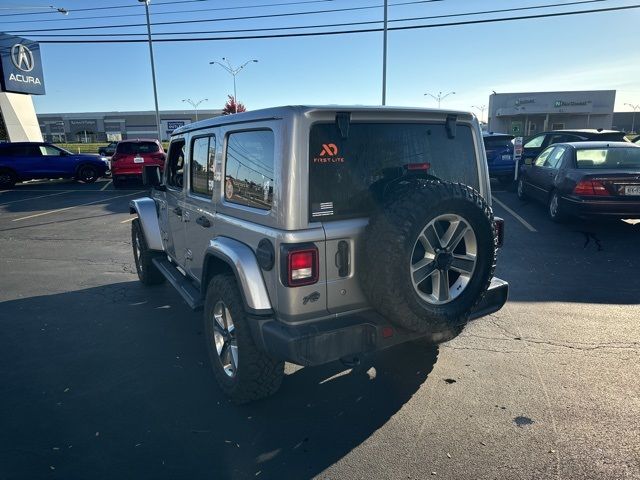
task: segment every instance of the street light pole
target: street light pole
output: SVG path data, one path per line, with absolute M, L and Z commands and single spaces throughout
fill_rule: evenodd
M 437 96 L 434 95 L 430 93 L 426 93 L 423 95 L 428 96 L 429 96 L 436 100 L 438 103 L 438 109 L 440 109 L 441 103 L 441 101 L 448 97 L 448 96 L 456 94 L 456 92 L 450 92 L 444 95 L 443 96 L 442 91 L 440 91 Z
M 387 65 L 387 44 L 388 22 L 388 0 L 384 0 L 384 15 L 383 38 L 383 60 L 382 83 L 382 106 L 386 105 L 386 87 Z
M 236 76 L 244 67 L 250 63 L 258 63 L 257 59 L 248 60 L 240 66 L 234 69 L 228 58 L 224 57 L 221 59 L 226 62 L 226 65 L 221 63 L 222 62 L 214 61 L 209 62 L 210 65 L 217 64 L 230 74 L 233 78 L 234 97 L 235 113 L 237 113 L 237 103 L 238 105 L 236 86 Z
M 161 135 L 160 118 L 159 113 L 157 91 L 154 58 L 152 42 L 150 21 L 149 8 L 149 4 L 150 0 L 138 0 L 139 2 L 144 3 L 145 7 L 148 37 L 152 78 L 155 107 L 156 124 L 158 136 L 158 140 L 162 141 Z
M 636 105 L 628 103 L 623 104 L 626 106 L 630 106 L 633 110 L 632 123 L 632 127 L 631 129 L 634 134 L 635 132 L 635 121 L 636 111 L 640 109 L 640 104 L 636 104 Z
M 481 115 L 481 119 L 480 117 L 481 122 L 484 122 L 484 112 L 486 109 L 487 108 L 486 105 L 481 105 L 483 106 L 472 106 L 472 108 L 474 108 L 480 111 Z
M 209 100 L 206 98 L 200 100 L 196 102 L 190 99 L 183 99 L 182 102 L 185 102 L 191 104 L 195 111 L 196 123 L 198 120 L 198 106 L 202 103 Z

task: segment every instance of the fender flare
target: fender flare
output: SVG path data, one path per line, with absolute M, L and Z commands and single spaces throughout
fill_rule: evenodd
M 160 251 L 164 251 L 163 243 L 159 225 L 158 214 L 155 201 L 149 197 L 145 197 L 136 199 L 130 201 L 129 208 L 131 214 L 137 213 L 149 250 Z
M 206 281 L 209 273 L 208 268 L 210 257 L 214 257 L 226 263 L 232 270 L 237 280 L 244 302 L 246 310 L 251 314 L 260 315 L 268 315 L 273 312 L 267 289 L 254 252 L 248 245 L 227 237 L 217 237 L 210 241 L 205 254 L 202 280 Z

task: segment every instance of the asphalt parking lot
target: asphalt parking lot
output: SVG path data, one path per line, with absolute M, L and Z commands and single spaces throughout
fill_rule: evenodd
M 437 356 L 415 345 L 400 346 L 367 359 L 359 370 L 350 371 L 338 363 L 311 369 L 290 368 L 278 395 L 245 407 L 232 406 L 221 394 L 207 363 L 200 313 L 191 313 L 169 285 L 145 289 L 137 280 L 131 252 L 128 200 L 144 193 L 141 187 L 115 191 L 107 180 L 88 185 L 59 181 L 21 184 L 0 194 L 0 478 L 184 478 L 471 479 L 640 479 L 640 223 L 579 221 L 557 226 L 546 219 L 543 206 L 519 201 L 511 192 L 496 192 L 495 212 L 506 219 L 506 245 L 500 252 L 497 275 L 511 283 L 511 299 L 500 312 L 470 324 L 460 337 L 440 347 Z

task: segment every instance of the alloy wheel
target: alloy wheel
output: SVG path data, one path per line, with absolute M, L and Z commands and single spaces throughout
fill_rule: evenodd
M 238 363 L 238 346 L 235 331 L 235 327 L 229 309 L 223 301 L 218 301 L 215 305 L 213 310 L 212 327 L 213 335 L 212 342 L 224 372 L 229 378 L 233 378 L 237 375 Z
M 475 232 L 468 222 L 461 216 L 454 214 L 443 214 L 430 221 L 420 234 L 414 245 L 410 262 L 410 271 L 412 284 L 415 292 L 423 301 L 435 305 L 444 305 L 456 299 L 465 289 L 469 283 L 476 268 L 478 247 Z

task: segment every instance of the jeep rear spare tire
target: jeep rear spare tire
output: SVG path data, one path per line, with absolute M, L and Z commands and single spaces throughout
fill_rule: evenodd
M 389 320 L 397 325 L 416 332 L 427 333 L 441 332 L 465 323 L 473 307 L 479 303 L 490 284 L 496 261 L 495 232 L 492 210 L 477 191 L 466 185 L 443 182 L 432 182 L 405 194 L 387 204 L 372 216 L 364 237 L 362 287 L 372 306 Z

